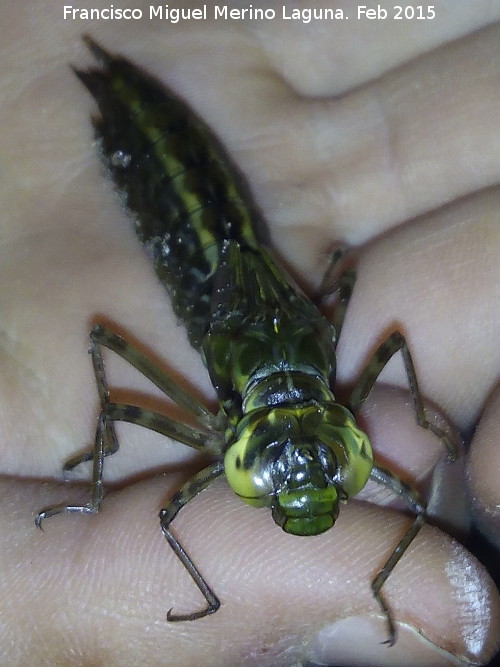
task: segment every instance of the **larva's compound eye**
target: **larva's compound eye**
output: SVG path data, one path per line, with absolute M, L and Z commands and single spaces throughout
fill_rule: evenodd
M 299 535 L 319 534 L 332 527 L 338 515 L 338 504 L 361 490 L 366 483 L 373 465 L 371 448 L 368 438 L 356 425 L 352 414 L 340 405 L 311 403 L 305 406 L 286 406 L 278 408 L 262 408 L 244 416 L 238 427 L 238 438 L 227 450 L 224 461 L 226 477 L 234 492 L 248 504 L 272 507 L 274 521 L 287 532 Z

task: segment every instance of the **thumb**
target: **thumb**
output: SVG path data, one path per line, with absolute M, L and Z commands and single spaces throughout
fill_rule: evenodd
M 4 662 L 13 661 L 13 652 L 23 645 L 26 662 L 50 663 L 77 660 L 83 663 L 189 665 L 294 665 L 313 661 L 319 664 L 413 664 L 417 665 L 476 664 L 487 660 L 495 650 L 495 638 L 500 636 L 500 602 L 492 581 L 469 553 L 435 528 L 425 526 L 383 587 L 385 598 L 398 624 L 399 637 L 393 648 L 379 644 L 386 639 L 386 621 L 371 594 L 370 583 L 406 529 L 409 518 L 356 501 L 345 507 L 334 529 L 317 537 L 301 538 L 285 534 L 274 525 L 268 512 L 243 505 L 220 480 L 192 501 L 172 523 L 172 530 L 223 604 L 217 613 L 194 622 L 166 623 L 166 610 L 187 614 L 204 606 L 199 592 L 161 534 L 156 513 L 178 486 L 172 477 L 159 476 L 108 495 L 102 514 L 94 517 L 58 516 L 47 521 L 42 534 L 29 521 L 30 510 L 65 500 L 86 500 L 86 490 L 66 486 L 4 483 L 1 522 L 5 523 L 2 564 L 11 575 L 2 577 L 5 624 Z

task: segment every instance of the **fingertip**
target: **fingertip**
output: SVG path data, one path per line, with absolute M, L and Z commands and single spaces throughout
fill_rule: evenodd
M 343 636 L 353 652 L 382 651 L 380 665 L 386 656 L 397 655 L 401 665 L 399 643 L 404 636 L 401 624 L 409 626 L 444 651 L 478 662 L 487 659 L 495 648 L 495 637 L 500 636 L 500 604 L 493 583 L 472 556 L 436 529 L 425 526 L 383 586 L 383 593 L 399 629 L 395 647 L 380 646 L 387 638 L 387 626 L 369 586 L 408 526 L 409 518 L 356 501 L 343 508 L 335 528 L 325 534 L 309 538 L 291 536 L 276 528 L 268 512 L 243 505 L 220 480 L 187 505 L 172 525 L 178 539 L 222 603 L 218 613 L 185 623 L 167 623 L 166 612 L 171 607 L 177 613 L 190 613 L 204 604 L 198 590 L 163 538 L 156 514 L 177 486 L 170 476 L 159 476 L 108 496 L 99 517 L 55 517 L 43 536 L 32 527 L 28 535 L 27 554 L 33 574 L 21 596 L 33 616 L 39 608 L 38 632 L 50 632 L 60 652 L 68 639 L 56 630 L 64 613 L 64 624 L 70 624 L 74 644 L 98 646 L 103 642 L 127 662 L 145 654 L 144 641 L 151 661 L 168 652 L 180 664 L 194 664 L 208 647 L 217 664 L 253 664 L 276 667 L 306 660 L 318 636 L 323 643 L 322 655 L 327 656 L 327 637 L 331 633 L 330 647 Z M 350 618 L 359 619 L 359 636 L 338 624 Z M 363 618 L 376 617 L 371 640 Z M 27 632 L 26 622 L 17 622 L 18 632 Z M 107 618 L 106 627 L 101 627 L 101 618 Z M 63 486 L 57 488 L 59 502 Z M 7 586 L 15 586 L 15 577 Z
M 346 618 L 322 629 L 315 635 L 310 645 L 310 660 L 316 665 L 338 665 L 347 666 L 378 665 L 414 667 L 433 667 L 466 665 L 471 663 L 464 662 L 427 639 L 413 625 L 397 623 L 397 638 L 393 645 L 378 642 L 384 625 L 383 619 L 374 615 L 363 615 Z
M 221 621 L 227 632 L 239 637 L 249 631 L 257 636 L 265 634 L 270 646 L 278 646 L 285 635 L 289 637 L 289 656 L 293 654 L 292 645 L 309 646 L 323 629 L 334 626 L 331 653 L 326 664 L 365 664 L 355 660 L 351 663 L 334 661 L 336 641 L 342 635 L 353 656 L 359 650 L 361 656 L 381 653 L 380 664 L 438 665 L 443 664 L 478 664 L 487 660 L 496 650 L 496 637 L 500 636 L 500 600 L 494 584 L 485 570 L 467 550 L 432 526 L 425 526 L 393 571 L 383 588 L 383 594 L 396 623 L 399 635 L 392 649 L 380 645 L 387 639 L 387 622 L 371 593 L 371 582 L 386 560 L 408 526 L 408 517 L 354 501 L 343 509 L 334 530 L 313 538 L 296 538 L 276 529 L 267 513 L 232 501 L 226 494 L 226 486 L 220 483 L 212 499 L 208 499 L 203 513 L 189 529 L 189 544 L 195 535 L 200 540 L 212 500 L 227 503 L 222 527 L 216 528 L 216 511 L 213 515 L 214 537 L 211 556 L 206 549 L 203 554 L 205 571 L 222 602 Z M 338 625 L 348 618 L 362 619 L 376 617 L 369 644 L 365 626 L 361 623 L 359 637 L 346 626 Z M 413 663 L 402 661 L 401 657 L 412 643 Z M 308 659 L 318 662 L 313 649 Z M 409 638 L 399 644 L 408 628 Z M 323 655 L 329 655 L 324 645 Z

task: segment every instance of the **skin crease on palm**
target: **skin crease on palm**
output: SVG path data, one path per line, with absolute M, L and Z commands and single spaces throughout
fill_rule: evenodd
M 160 534 L 157 512 L 186 476 L 185 466 L 201 464 L 189 449 L 134 426 L 118 428 L 122 449 L 105 464 L 109 493 L 99 517 L 53 517 L 37 532 L 32 521 L 38 509 L 60 502 L 85 502 L 88 486 L 58 484 L 63 461 L 91 444 L 98 405 L 85 336 L 95 321 L 107 322 L 142 347 L 208 402 L 214 398 L 205 370 L 177 323 L 126 218 L 100 168 L 92 141 L 89 117 L 96 107 L 67 66 L 92 62 L 78 37 L 87 31 L 109 50 L 123 53 L 177 90 L 212 125 L 244 172 L 269 223 L 274 246 L 306 288 L 318 286 L 335 240 L 358 247 L 358 281 L 339 347 L 339 384 L 352 383 L 376 346 L 397 324 L 407 336 L 424 393 L 462 430 L 480 421 L 467 473 L 474 505 L 485 531 L 498 536 L 499 474 L 497 373 L 499 368 L 500 166 L 500 2 L 457 3 L 442 0 L 435 21 L 268 22 L 62 21 L 62 2 L 4 2 L 1 11 L 1 114 L 0 371 L 2 495 L 1 534 L 2 664 L 292 665 L 313 661 L 324 664 L 417 665 L 483 664 L 494 655 L 500 635 L 500 600 L 492 580 L 466 550 L 437 528 L 425 526 L 383 589 L 400 627 L 396 647 L 381 646 L 386 630 L 368 584 L 408 525 L 408 518 L 374 503 L 373 490 L 342 508 L 336 528 L 319 537 L 303 539 L 285 535 L 266 512 L 245 506 L 220 481 L 185 508 L 174 524 L 175 532 L 224 604 L 216 614 L 191 624 L 166 624 L 166 610 L 191 611 L 200 604 L 199 594 Z M 406 478 L 424 482 L 443 453 L 437 440 L 414 424 L 401 362 L 391 361 L 382 379 L 402 389 L 378 388 L 365 406 L 363 421 L 381 458 Z M 121 360 L 109 357 L 109 375 L 116 399 L 167 410 L 166 401 Z M 463 477 L 456 475 L 459 496 L 465 494 Z M 88 480 L 88 468 L 77 475 Z

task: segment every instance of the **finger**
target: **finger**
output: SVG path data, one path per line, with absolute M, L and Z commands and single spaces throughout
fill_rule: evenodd
M 308 277 L 318 272 L 317 255 L 333 240 L 341 239 L 348 244 L 359 245 L 409 220 L 484 188 L 496 185 L 499 179 L 497 155 L 499 148 L 494 120 L 498 103 L 497 73 L 487 63 L 499 61 L 499 25 L 437 50 L 374 82 L 341 98 L 298 102 L 289 111 L 287 122 L 282 121 L 283 111 L 274 98 L 266 115 L 266 145 L 272 144 L 274 151 L 259 150 L 261 170 L 252 183 L 273 228 L 274 240 L 286 257 Z M 257 151 L 249 163 L 245 152 L 241 152 L 240 163 L 251 177 L 256 172 Z M 316 230 L 316 239 L 304 250 L 305 240 L 310 238 L 311 227 Z M 270 140 L 269 128 L 275 131 Z
M 386 626 L 370 591 L 370 581 L 408 525 L 408 518 L 354 503 L 343 509 L 336 528 L 323 535 L 303 540 L 283 533 L 271 523 L 268 511 L 247 507 L 235 499 L 224 483 L 217 483 L 187 506 L 175 523 L 175 533 L 223 603 L 217 614 L 189 624 L 166 624 L 165 615 L 170 606 L 179 612 L 197 610 L 201 600 L 190 578 L 167 547 L 158 526 L 156 513 L 168 494 L 169 478 L 160 477 L 109 496 L 104 512 L 97 517 L 56 517 L 46 524 L 42 534 L 27 519 L 33 506 L 59 500 L 67 490 L 12 483 L 4 487 L 4 507 L 14 508 L 13 518 L 2 513 L 3 533 L 12 537 L 3 543 L 3 566 L 18 576 L 2 577 L 5 632 L 11 638 L 6 647 L 24 646 L 26 658 L 41 662 L 76 660 L 92 664 L 106 654 L 106 664 L 205 664 L 208 656 L 211 664 L 287 665 L 309 659 L 327 664 L 360 664 L 361 657 L 380 664 L 408 663 L 405 657 L 411 649 L 416 665 L 452 664 L 442 650 L 461 657 L 462 663 L 485 661 L 492 655 L 499 632 L 499 596 L 481 566 L 465 551 L 435 529 L 425 526 L 384 587 L 386 599 L 399 625 L 400 640 L 392 650 L 379 644 L 386 639 Z
M 494 190 L 479 193 L 474 197 L 427 216 L 409 226 L 401 228 L 369 247 L 360 260 L 356 287 L 347 315 L 338 349 L 340 380 L 353 382 L 370 355 L 388 332 L 398 329 L 405 334 L 414 360 L 422 393 L 442 408 L 460 428 L 467 428 L 478 419 L 481 409 L 495 382 L 500 360 L 496 315 L 498 302 L 500 234 L 497 217 L 499 193 Z M 384 381 L 404 387 L 408 386 L 400 356 L 395 354 L 382 375 Z
M 428 505 L 427 511 L 436 525 L 463 539 L 468 536 L 470 528 L 470 507 L 464 491 L 464 468 L 463 447 L 460 436 L 433 406 L 427 404 L 426 411 L 430 420 L 448 433 L 457 449 L 458 459 L 451 463 L 447 460 L 447 448 L 431 431 L 422 428 L 417 422 L 409 391 L 377 383 L 363 406 L 357 421 L 370 438 L 376 463 L 386 468 L 417 491 Z M 393 491 L 379 484 L 370 481 L 356 497 L 384 507 L 390 507 L 407 513 L 408 505 L 402 499 L 395 497 Z
M 313 12 L 306 1 L 300 0 L 293 7 L 303 20 L 247 21 L 252 34 L 257 34 L 261 45 L 273 65 L 295 89 L 305 96 L 320 97 L 337 95 L 367 82 L 432 50 L 495 21 L 500 12 L 485 1 L 464 8 L 459 14 L 452 0 L 441 1 L 433 19 L 428 20 L 425 12 L 419 14 L 417 7 L 408 7 L 408 15 L 420 16 L 415 21 L 393 7 L 381 8 L 381 13 L 368 13 L 373 19 L 366 18 L 366 7 L 352 0 L 348 0 L 341 5 L 344 19 L 333 19 L 324 10 L 332 10 L 332 4 L 326 0 L 315 3 Z M 370 49 L 360 48 L 369 35 Z M 309 10 L 311 21 L 306 24 Z

